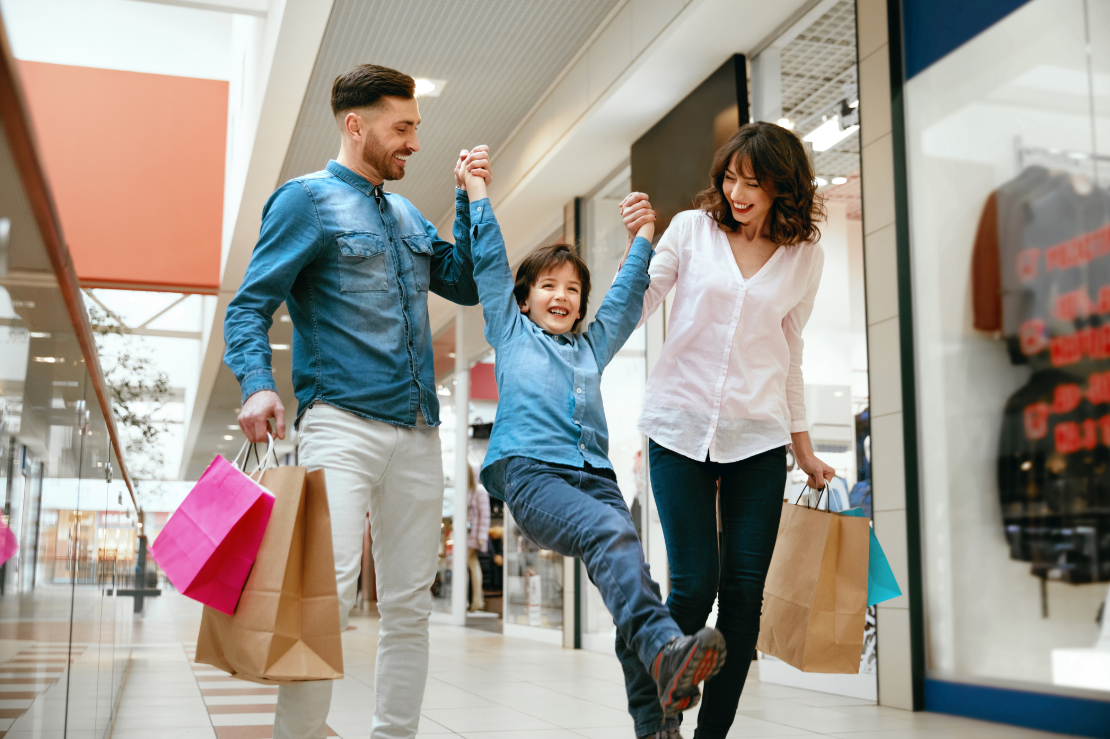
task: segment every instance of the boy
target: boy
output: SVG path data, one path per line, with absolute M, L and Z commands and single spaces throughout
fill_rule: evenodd
M 514 282 L 502 236 L 488 200 L 482 170 L 460 161 L 470 201 L 469 223 L 462 224 L 470 233 L 474 272 L 485 319 L 485 337 L 496 350 L 495 374 L 501 398 L 481 477 L 491 494 L 504 499 L 521 531 L 542 547 L 583 560 L 589 577 L 599 589 L 617 627 L 616 651 L 623 668 L 637 737 L 678 735 L 660 730 L 657 710 L 633 698 L 650 694 L 653 681 L 666 719 L 694 706 L 700 697 L 698 684 L 717 673 L 725 657 L 725 642 L 718 630 L 707 628 L 685 637 L 661 601 L 658 586 L 651 579 L 634 526 L 607 455 L 607 430 L 600 392 L 601 372 L 634 330 L 641 314 L 654 228 L 654 213 L 647 207 L 635 216 L 629 230 L 636 233 L 619 273 L 586 333 L 574 333 L 588 307 L 589 269 L 570 246 L 559 244 L 538 249 L 524 259 Z

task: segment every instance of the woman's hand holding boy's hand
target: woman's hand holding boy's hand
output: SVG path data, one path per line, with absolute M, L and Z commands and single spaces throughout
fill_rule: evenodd
M 636 192 L 632 192 L 620 204 L 621 215 L 629 235 L 629 244 L 637 237 L 642 237 L 650 242 L 654 236 L 656 215 L 650 204 L 647 194 Z

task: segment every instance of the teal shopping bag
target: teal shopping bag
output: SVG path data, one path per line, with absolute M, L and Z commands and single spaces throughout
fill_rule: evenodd
M 896 597 L 902 594 L 886 557 L 872 528 L 870 532 L 868 576 L 867 607 Z M 863 509 L 858 507 L 842 511 L 838 515 L 866 518 Z

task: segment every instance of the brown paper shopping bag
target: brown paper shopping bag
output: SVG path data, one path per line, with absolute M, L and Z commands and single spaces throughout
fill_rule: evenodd
M 208 607 L 204 608 L 195 661 L 217 667 L 239 678 L 265 684 L 271 684 L 343 678 L 343 669 L 339 611 L 330 518 L 323 470 L 308 473 L 304 467 L 287 466 L 266 470 L 260 483 L 275 495 L 275 505 L 254 565 L 233 616 Z
M 865 620 L 870 529 L 868 519 L 843 516 L 784 501 L 776 543 L 765 584 L 761 626 L 756 648 L 805 672 L 828 673 L 859 673 Z

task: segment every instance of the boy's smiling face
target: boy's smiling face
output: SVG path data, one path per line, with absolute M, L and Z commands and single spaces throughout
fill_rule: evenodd
M 556 267 L 543 272 L 531 287 L 525 301 L 520 304 L 520 310 L 539 326 L 551 334 L 561 334 L 569 332 L 580 317 L 580 313 L 582 286 L 580 277 L 574 265 L 567 261 Z

